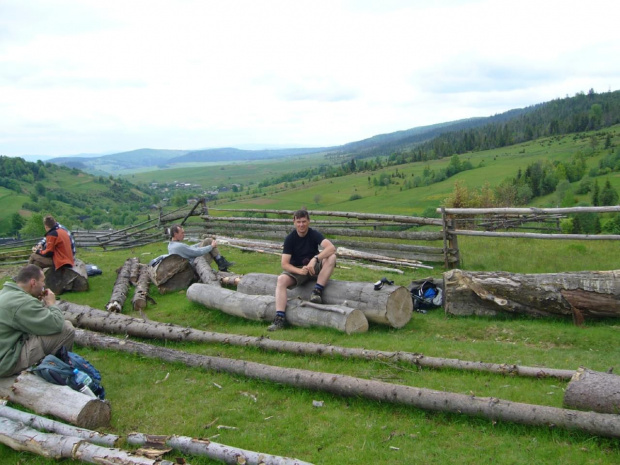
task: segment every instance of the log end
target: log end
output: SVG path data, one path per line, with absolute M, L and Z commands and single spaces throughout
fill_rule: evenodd
M 344 330 L 347 334 L 358 333 L 363 333 L 368 331 L 369 325 L 368 321 L 364 313 L 360 310 L 354 309 L 348 316 L 346 321 Z
M 82 408 L 76 420 L 76 426 L 89 429 L 95 429 L 101 427 L 106 427 L 110 425 L 111 415 L 111 407 L 109 402 L 98 399 L 92 399 Z
M 387 302 L 386 312 L 386 316 L 391 326 L 395 328 L 402 328 L 410 321 L 413 311 L 413 303 L 411 295 L 407 288 L 400 286 L 391 293 Z

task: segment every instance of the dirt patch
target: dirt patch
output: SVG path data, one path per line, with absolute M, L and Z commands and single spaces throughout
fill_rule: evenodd
M 7 266 L 0 266 L 0 284 L 12 278 L 17 275 L 18 271 L 25 265 L 9 265 Z

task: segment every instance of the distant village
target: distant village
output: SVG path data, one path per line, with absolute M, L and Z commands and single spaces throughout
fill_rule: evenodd
M 161 184 L 153 181 L 149 186 L 152 190 L 157 190 L 163 193 L 169 194 L 181 190 L 190 192 L 197 197 L 187 197 L 187 204 L 195 204 L 199 197 L 202 197 L 209 201 L 217 200 L 220 193 L 231 192 L 238 192 L 242 190 L 242 185 L 240 184 L 234 183 L 227 186 L 213 186 L 210 188 L 205 190 L 201 185 L 176 181 L 169 183 Z M 170 201 L 170 196 L 162 198 L 162 203 L 166 203 Z

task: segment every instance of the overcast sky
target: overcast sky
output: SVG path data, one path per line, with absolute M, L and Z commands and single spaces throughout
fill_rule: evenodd
M 588 91 L 620 90 L 620 38 L 618 31 L 620 3 L 615 0 L 426 1 L 373 0 L 0 0 L 0 155 L 60 155 L 119 152 L 142 148 L 193 149 L 217 147 L 312 146 L 340 145 L 379 134 L 470 117 L 490 115 Z

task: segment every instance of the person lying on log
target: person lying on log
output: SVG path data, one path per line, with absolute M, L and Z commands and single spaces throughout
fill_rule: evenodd
M 228 268 L 235 264 L 228 261 L 222 256 L 217 248 L 217 242 L 210 238 L 206 238 L 200 243 L 191 246 L 183 243 L 185 232 L 183 227 L 179 224 L 175 224 L 170 228 L 171 240 L 168 245 L 168 250 L 169 254 L 175 254 L 190 260 L 191 264 L 195 258 L 208 254 L 212 256 L 218 266 L 219 271 L 228 271 Z
M 43 359 L 47 354 L 55 354 L 63 345 L 68 351 L 72 350 L 75 330 L 72 324 L 64 319 L 63 313 L 56 305 L 55 293 L 45 287 L 45 276 L 41 268 L 32 263 L 22 268 L 15 278 L 15 282 L 6 282 L 0 294 L 0 377 L 14 375 Z
M 310 218 L 308 213 L 304 208 L 295 212 L 293 216 L 295 229 L 285 239 L 281 259 L 282 273 L 278 276 L 275 293 L 276 315 L 273 322 L 267 329 L 271 331 L 282 329 L 286 326 L 287 289 L 292 289 L 311 280 L 316 280 L 315 287 L 311 294 L 310 301 L 318 304 L 322 304 L 322 293 L 336 265 L 336 249 L 332 242 L 327 239 L 319 232 L 309 227 L 310 223 Z M 319 245 L 322 249 L 319 253 Z
M 72 268 L 75 264 L 75 243 L 72 235 L 68 229 L 58 223 L 52 215 L 47 215 L 44 219 L 43 223 L 46 231 L 44 238 L 36 245 L 32 249 L 32 253 L 29 259 L 29 264 L 34 264 L 41 268 L 48 268 L 54 266 L 55 271 L 64 266 Z

